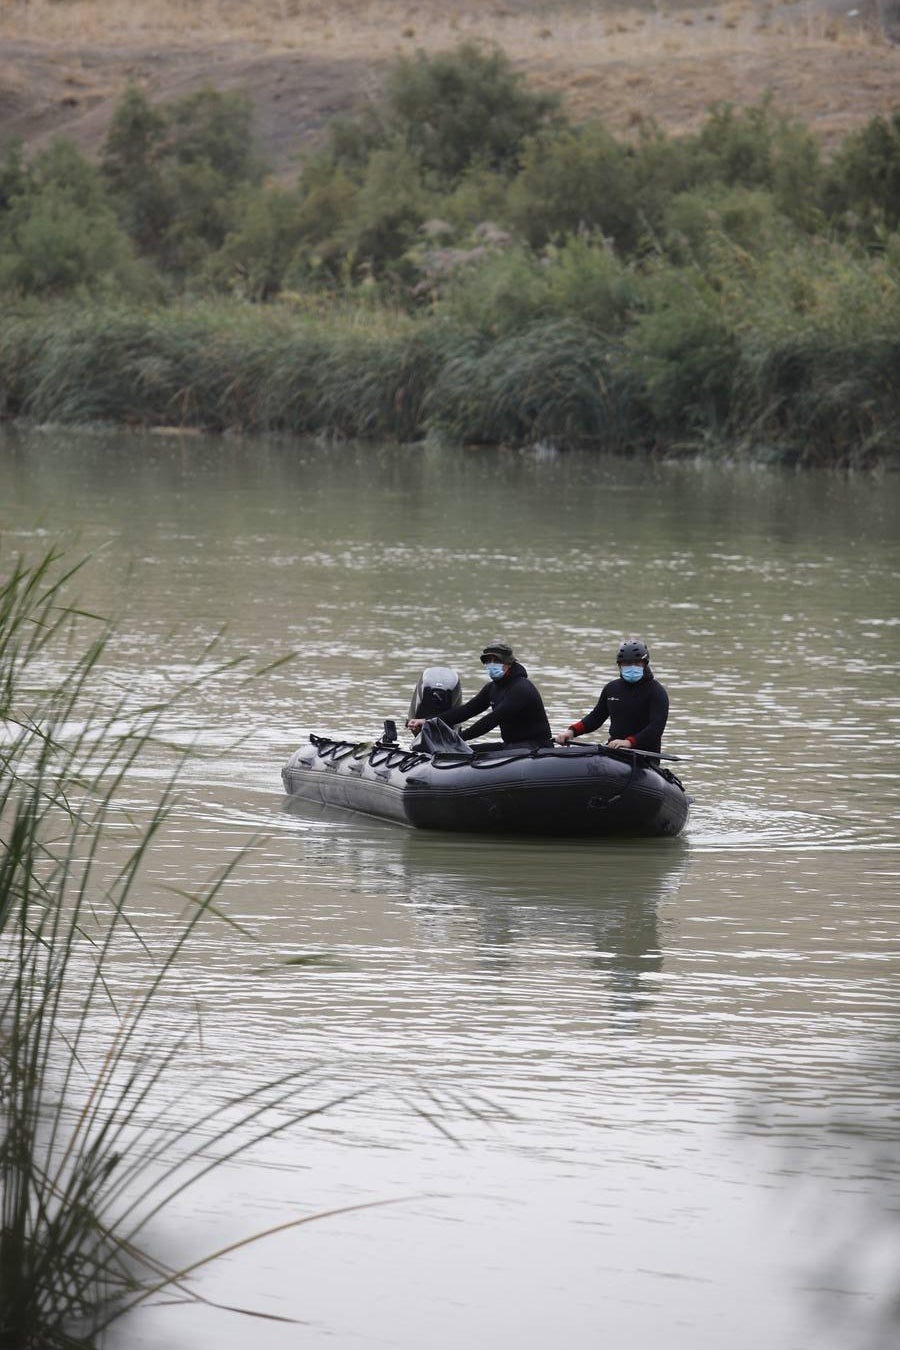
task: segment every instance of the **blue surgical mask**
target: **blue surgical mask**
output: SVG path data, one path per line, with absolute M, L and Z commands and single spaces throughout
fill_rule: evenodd
M 642 679 L 644 672 L 644 667 L 640 665 L 627 665 L 620 668 L 621 677 L 629 683 L 634 683 L 638 682 Z
M 498 680 L 502 678 L 504 674 L 504 666 L 500 663 L 491 663 L 486 666 L 486 670 L 491 679 Z

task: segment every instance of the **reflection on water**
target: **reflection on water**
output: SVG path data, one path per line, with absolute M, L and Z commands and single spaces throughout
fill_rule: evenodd
M 164 888 L 193 886 L 235 855 L 251 833 L 262 836 L 221 899 L 254 940 L 208 923 L 187 958 L 175 1010 L 202 1007 L 204 1035 L 191 1060 L 213 1075 L 212 1094 L 316 1060 L 335 1088 L 364 1086 L 366 1095 L 182 1199 L 174 1224 L 188 1255 L 288 1217 L 381 1197 L 414 1196 L 395 1209 L 348 1215 L 244 1251 L 202 1277 L 208 1296 L 304 1320 L 303 1329 L 254 1322 L 259 1348 L 300 1344 L 447 1350 L 461 1344 L 534 1350 L 553 1342 L 583 1350 L 615 1337 L 674 1350 L 809 1346 L 808 1287 L 827 1284 L 844 1345 L 862 1350 L 860 1311 L 883 1289 L 872 1261 L 844 1269 L 810 1260 L 822 1205 L 848 1233 L 865 1213 L 882 1227 L 897 1171 L 896 985 L 900 966 L 896 864 L 899 485 L 896 481 L 608 461 L 580 455 L 445 454 L 409 449 L 35 433 L 0 437 L 0 525 L 5 549 L 34 549 L 62 535 L 96 556 L 84 578 L 86 605 L 123 616 L 103 676 L 109 696 L 147 702 L 182 678 L 225 620 L 229 644 L 261 667 L 290 649 L 297 655 L 262 682 L 231 674 L 206 681 L 177 705 L 162 734 L 201 747 L 139 899 L 151 935 L 179 902 Z M 476 653 L 498 633 L 520 647 L 557 727 L 592 707 L 620 637 L 639 630 L 674 705 L 667 741 L 695 802 L 685 838 L 624 843 L 442 837 L 282 799 L 279 767 L 310 731 L 366 738 L 403 713 L 420 670 L 438 660 L 458 666 L 468 695 L 482 678 Z M 161 1310 L 127 1328 L 122 1346 L 242 1346 L 248 1326 L 209 1308 Z M 168 771 L 150 749 L 123 790 L 122 810 L 144 817 Z M 884 1147 L 858 1154 L 835 1119 L 863 1127 Z M 123 954 L 123 979 L 139 973 L 138 951 Z
M 607 843 L 601 853 L 587 841 L 558 842 L 497 839 L 486 843 L 481 836 L 444 836 L 399 829 L 375 830 L 362 848 L 356 830 L 347 831 L 345 814 L 287 798 L 283 809 L 303 821 L 321 826 L 321 834 L 303 835 L 306 866 L 332 868 L 359 885 L 372 885 L 372 876 L 401 896 L 413 915 L 415 931 L 423 943 L 452 944 L 458 935 L 485 952 L 491 963 L 508 958 L 517 946 L 529 951 L 537 940 L 572 945 L 584 967 L 609 974 L 622 995 L 641 993 L 641 975 L 663 967 L 656 926 L 659 901 L 676 896 L 687 853 L 677 840 Z

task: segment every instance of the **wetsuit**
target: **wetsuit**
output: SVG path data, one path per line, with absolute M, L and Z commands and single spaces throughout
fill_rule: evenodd
M 551 730 L 540 693 L 536 687 L 527 677 L 527 670 L 518 662 L 514 662 L 505 676 L 499 680 L 491 680 L 471 699 L 440 714 L 444 722 L 453 726 L 479 713 L 487 713 L 461 734 L 465 740 L 470 740 L 498 726 L 504 745 L 518 744 L 529 745 L 535 748 L 553 745 Z
M 655 678 L 649 668 L 645 668 L 641 681 L 631 684 L 620 677 L 609 682 L 603 689 L 596 705 L 582 720 L 571 724 L 571 729 L 577 734 L 593 731 L 610 718 L 610 739 L 627 739 L 637 749 L 660 752 L 662 735 L 668 718 L 669 702 L 666 690 Z

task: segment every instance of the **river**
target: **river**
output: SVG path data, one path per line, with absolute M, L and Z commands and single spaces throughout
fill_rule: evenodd
M 166 923 L 173 887 L 193 887 L 255 839 L 221 901 L 251 936 L 209 922 L 182 963 L 183 988 L 202 1015 L 202 1037 L 183 1072 L 202 1072 L 222 1091 L 315 1062 L 321 1100 L 365 1090 L 213 1174 L 154 1223 L 154 1240 L 178 1261 L 301 1216 L 389 1200 L 286 1231 L 240 1249 L 197 1274 L 205 1299 L 296 1321 L 253 1320 L 206 1304 L 161 1306 L 132 1315 L 113 1345 L 151 1349 L 292 1348 L 582 1350 L 614 1342 L 676 1350 L 886 1346 L 895 1342 L 883 1313 L 900 1264 L 900 1074 L 897 843 L 900 481 L 710 463 L 647 463 L 576 454 L 301 444 L 270 440 L 8 430 L 0 438 L 0 539 L 5 559 L 62 542 L 70 559 L 91 555 L 76 585 L 83 603 L 118 620 L 102 675 L 108 693 L 147 701 L 215 662 L 209 643 L 260 668 L 294 653 L 266 676 L 211 675 L 167 715 L 168 739 L 200 748 L 137 897 L 147 931 Z M 695 802 L 681 840 L 599 843 L 436 836 L 283 800 L 280 765 L 311 731 L 371 739 L 387 716 L 401 721 L 424 666 L 454 664 L 469 696 L 483 677 L 476 655 L 491 636 L 511 642 L 541 689 L 555 730 L 592 707 L 622 636 L 643 636 L 673 705 L 666 745 Z M 146 816 L 169 770 L 149 751 L 124 789 L 123 810 Z

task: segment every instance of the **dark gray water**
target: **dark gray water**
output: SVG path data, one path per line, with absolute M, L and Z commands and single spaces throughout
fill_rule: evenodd
M 295 658 L 259 681 L 226 674 L 178 704 L 167 733 L 208 753 L 188 770 L 181 806 L 145 880 L 146 923 L 165 923 L 168 885 L 194 885 L 261 833 L 224 898 L 256 942 L 213 924 L 199 936 L 184 977 L 203 1010 L 203 1041 L 192 1060 L 229 1088 L 313 1059 L 324 1063 L 335 1091 L 364 1085 L 366 1095 L 271 1143 L 185 1198 L 161 1238 L 189 1256 L 302 1214 L 388 1198 L 402 1202 L 321 1221 L 242 1250 L 205 1272 L 198 1285 L 208 1297 L 302 1320 L 299 1329 L 200 1307 L 156 1309 L 127 1326 L 127 1346 L 284 1346 L 585 1348 L 612 1341 L 682 1350 L 890 1345 L 881 1306 L 900 1262 L 897 848 L 900 483 L 693 464 L 650 466 L 578 455 L 472 453 L 44 432 L 0 439 L 0 528 L 4 558 L 63 538 L 73 557 L 93 553 L 78 590 L 87 604 L 121 616 L 104 678 L 107 693 L 142 701 L 182 681 L 224 623 L 224 649 L 265 665 L 291 650 Z M 674 707 L 665 749 L 677 754 L 696 807 L 682 840 L 600 845 L 429 836 L 341 813 L 284 805 L 279 766 L 310 731 L 371 737 L 388 715 L 401 719 L 421 668 L 449 661 L 474 693 L 482 641 L 498 634 L 514 644 L 543 692 L 555 729 L 592 707 L 623 634 L 645 636 Z M 127 788 L 127 809 L 146 814 L 168 769 L 150 755 Z

